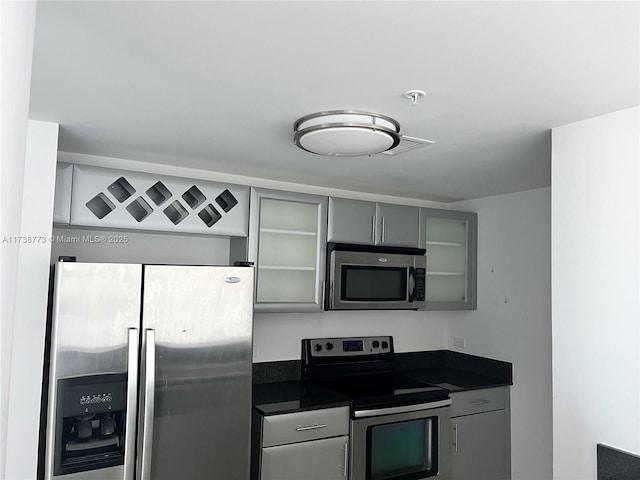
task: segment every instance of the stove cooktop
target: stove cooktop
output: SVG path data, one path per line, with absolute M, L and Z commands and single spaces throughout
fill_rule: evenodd
M 415 404 L 445 399 L 449 398 L 449 390 L 413 379 L 404 375 L 396 374 L 389 376 L 368 375 L 364 376 L 346 376 L 332 379 L 316 380 L 315 383 L 343 396 L 351 400 L 354 408 L 372 407 L 385 407 Z
M 359 337 L 312 339 L 302 340 L 303 380 L 314 383 L 350 399 L 354 408 L 372 408 L 401 406 L 447 399 L 450 391 L 439 386 L 426 383 L 394 371 L 393 364 L 393 339 L 389 335 L 381 337 Z

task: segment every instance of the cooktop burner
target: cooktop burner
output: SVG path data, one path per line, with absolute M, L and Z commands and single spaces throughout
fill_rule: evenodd
M 346 397 L 352 401 L 354 408 L 371 407 L 385 407 L 405 405 L 447 399 L 449 395 L 449 390 L 414 379 L 394 371 L 393 362 L 393 339 L 389 336 L 383 337 L 363 337 L 308 339 L 302 341 L 303 380 L 317 384 Z

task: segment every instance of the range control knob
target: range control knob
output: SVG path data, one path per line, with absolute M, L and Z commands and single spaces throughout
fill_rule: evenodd
M 320 344 L 314 344 L 314 346 L 313 347 L 316 352 L 318 352 L 322 350 L 322 345 Z
M 327 342 L 325 346 L 326 349 L 328 350 L 332 350 L 333 348 L 333 344 L 331 342 Z
M 372 347 L 374 348 L 378 348 L 380 346 L 380 342 L 376 340 L 372 341 Z
M 384 341 L 383 341 L 381 345 L 383 349 L 387 349 L 389 346 L 388 342 Z

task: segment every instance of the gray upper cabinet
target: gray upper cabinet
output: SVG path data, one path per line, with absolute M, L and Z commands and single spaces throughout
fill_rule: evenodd
M 322 310 L 326 251 L 327 197 L 255 188 L 251 188 L 250 230 L 247 260 L 254 262 L 257 270 L 257 277 L 255 308 L 257 312 L 309 312 Z
M 248 235 L 249 187 L 208 181 L 81 165 L 74 165 L 70 224 L 81 226 L 118 228 L 245 237 Z
M 468 310 L 475 309 L 477 305 L 477 214 L 472 212 L 464 212 L 426 208 L 422 208 L 420 214 L 420 245 L 426 249 L 427 267 L 425 288 L 426 310 Z
M 419 221 L 420 209 L 416 207 L 331 197 L 329 201 L 328 234 L 328 242 L 353 244 L 419 248 L 420 228 Z

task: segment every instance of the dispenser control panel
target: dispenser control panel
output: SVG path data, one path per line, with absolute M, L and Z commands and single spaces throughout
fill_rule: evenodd
M 79 401 L 80 405 L 86 405 L 100 403 L 111 403 L 113 399 L 112 393 L 100 393 L 102 394 L 97 394 L 82 396 Z
M 63 416 L 76 415 L 83 415 L 95 413 L 124 410 L 126 406 L 126 384 L 127 378 L 126 374 L 105 374 L 59 380 L 65 384 L 58 390 L 64 393 Z

